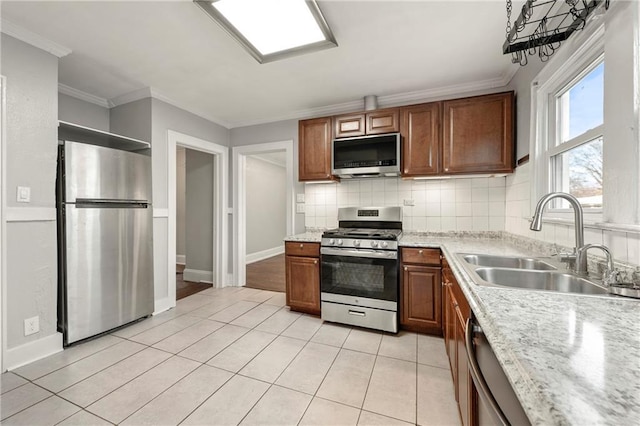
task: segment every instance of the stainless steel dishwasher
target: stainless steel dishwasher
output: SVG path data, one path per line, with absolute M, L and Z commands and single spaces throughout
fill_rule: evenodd
M 527 425 L 531 424 L 509 382 L 480 326 L 476 324 L 472 315 L 467 321 L 465 334 L 467 354 L 471 375 L 478 394 L 478 418 L 477 424 L 481 426 L 490 425 Z

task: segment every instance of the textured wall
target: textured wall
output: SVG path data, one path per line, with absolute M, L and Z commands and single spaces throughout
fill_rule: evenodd
M 8 220 L 6 231 L 6 310 L 6 342 L 9 349 L 56 334 L 57 307 L 56 224 L 50 218 L 55 208 L 55 180 L 57 149 L 57 78 L 58 59 L 50 54 L 2 34 L 1 65 L 1 74 L 6 76 L 6 94 L 5 189 L 7 196 L 7 206 L 15 219 L 30 210 L 35 220 L 23 221 Z M 40 332 L 26 337 L 23 332 L 23 320 L 38 315 L 40 319 Z M 16 186 L 31 186 L 31 200 L 30 204 L 16 203 Z

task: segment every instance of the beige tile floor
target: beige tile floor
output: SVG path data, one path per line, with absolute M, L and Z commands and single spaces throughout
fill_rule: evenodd
M 284 305 L 284 294 L 245 288 L 209 289 L 179 301 L 176 308 L 4 374 L 0 376 L 0 417 L 2 424 L 53 425 L 102 425 L 115 424 L 138 425 L 296 425 L 459 425 L 452 384 L 442 338 L 403 332 L 396 335 L 326 323 L 318 318 L 289 311 Z

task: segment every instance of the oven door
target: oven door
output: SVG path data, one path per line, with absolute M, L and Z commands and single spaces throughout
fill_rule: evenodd
M 321 295 L 323 301 L 329 301 L 358 304 L 375 308 L 389 309 L 396 310 L 398 299 L 398 260 L 397 251 L 390 251 L 359 249 L 329 248 L 321 248 Z

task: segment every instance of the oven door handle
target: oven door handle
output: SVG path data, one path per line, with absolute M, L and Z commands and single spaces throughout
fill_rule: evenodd
M 321 254 L 324 255 L 342 256 L 351 257 L 372 258 L 377 259 L 397 259 L 397 251 L 383 251 L 361 250 L 353 249 L 355 250 L 346 249 L 321 248 Z

